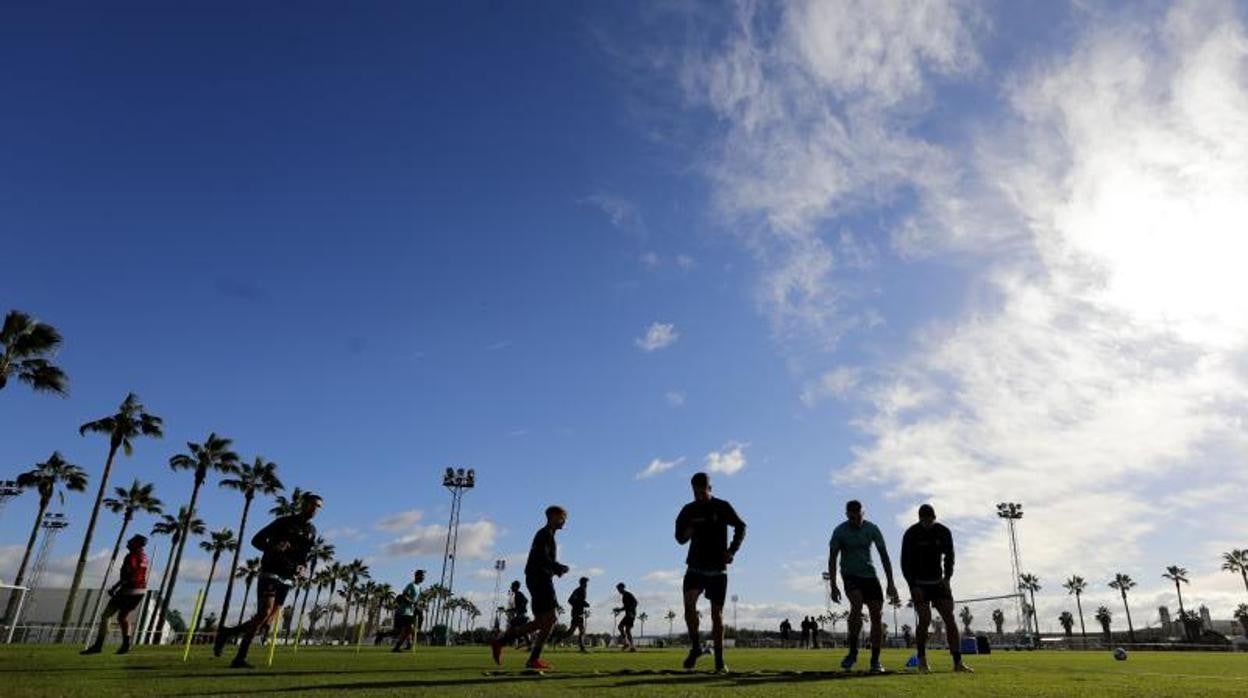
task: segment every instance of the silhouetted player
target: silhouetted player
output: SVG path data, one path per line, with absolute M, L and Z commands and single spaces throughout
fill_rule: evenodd
M 394 622 L 396 641 L 392 651 L 397 653 L 403 650 L 405 644 L 409 650 L 413 647 L 417 626 L 416 619 L 418 611 L 417 606 L 420 594 L 420 587 L 425 578 L 425 570 L 419 569 L 413 573 L 413 581 L 408 583 L 396 599 Z
M 109 620 L 113 615 L 117 615 L 122 634 L 122 643 L 116 653 L 127 654 L 131 647 L 131 632 L 130 615 L 143 599 L 146 591 L 146 583 L 149 566 L 149 561 L 144 549 L 148 538 L 142 535 L 136 535 L 127 541 L 127 553 L 122 562 L 118 581 L 108 590 L 109 598 L 99 622 L 97 636 L 92 645 L 80 652 L 83 656 L 101 653 L 109 628 Z
M 556 620 L 557 598 L 552 578 L 565 574 L 569 568 L 557 561 L 557 549 L 555 534 L 566 524 L 567 512 L 560 506 L 551 506 L 546 509 L 546 523 L 534 536 L 525 569 L 526 583 L 532 597 L 534 620 L 520 627 L 509 628 L 508 632 L 491 643 L 492 656 L 496 664 L 501 664 L 501 656 L 506 643 L 512 638 L 536 632 L 526 669 L 547 670 L 552 667 L 540 657 L 542 649 Z
M 584 643 L 584 637 L 586 629 L 585 611 L 589 606 L 587 599 L 587 591 L 588 577 L 581 577 L 577 587 L 568 598 L 569 607 L 571 612 L 571 619 L 567 632 L 564 636 L 565 639 L 575 634 L 577 635 L 579 652 L 587 652 Z
M 932 606 L 936 608 L 944 622 L 948 646 L 953 658 L 955 672 L 972 672 L 963 662 L 960 650 L 960 637 L 954 613 L 954 603 L 950 583 L 954 568 L 954 547 L 951 533 L 948 528 L 936 522 L 936 514 L 931 504 L 923 504 L 918 511 L 919 521 L 907 529 L 903 537 L 900 558 L 901 571 L 908 585 L 918 618 L 916 632 L 918 670 L 921 674 L 930 672 L 926 656 L 926 649 Z
M 311 521 L 322 505 L 322 497 L 312 493 L 304 493 L 300 501 L 300 513 L 278 518 L 255 534 L 251 542 L 254 547 L 262 552 L 261 569 L 257 582 L 257 610 L 255 615 L 247 621 L 233 628 L 220 627 L 214 642 L 214 656 L 220 656 L 226 644 L 235 636 L 241 636 L 238 652 L 230 665 L 231 668 L 253 668 L 246 660 L 250 645 L 257 631 L 275 621 L 295 580 L 303 575 L 310 560 L 317 533 Z
M 779 625 L 780 638 L 782 647 L 787 648 L 789 645 L 792 629 L 792 625 L 788 618 L 785 618 Z
M 870 547 L 874 543 L 887 579 L 887 592 L 890 599 L 897 599 L 898 595 L 894 583 L 893 572 L 883 537 L 877 526 L 864 519 L 861 503 L 855 499 L 846 503 L 846 521 L 836 527 L 830 539 L 828 569 L 831 587 L 830 594 L 833 602 L 840 604 L 841 593 L 836 583 L 837 560 L 840 555 L 840 571 L 845 587 L 845 594 L 851 606 L 847 624 L 849 651 L 840 666 L 846 670 L 851 669 L 857 659 L 862 620 L 862 605 L 867 604 L 871 622 L 871 673 L 883 673 L 884 669 L 880 663 L 879 656 L 883 638 L 882 613 L 884 595 L 871 560 Z
M 621 597 L 621 606 L 613 610 L 617 612 L 623 611 L 623 618 L 617 626 L 620 633 L 620 639 L 623 651 L 636 652 L 632 634 L 632 629 L 635 623 L 638 603 L 636 598 L 632 593 L 627 591 L 624 583 L 620 582 L 615 586 Z
M 511 600 L 508 611 L 508 623 L 507 632 L 517 629 L 529 623 L 528 608 L 529 603 L 528 598 L 521 590 L 521 584 L 520 580 L 514 580 L 509 587 Z M 532 646 L 528 635 L 517 635 L 513 638 L 517 644 L 523 643 L 527 647 Z
M 712 497 L 709 475 L 697 472 L 691 479 L 694 500 L 681 509 L 675 523 L 675 538 L 681 544 L 690 543 L 686 559 L 687 568 L 683 583 L 684 613 L 691 645 L 690 651 L 683 664 L 685 670 L 693 669 L 698 658 L 703 654 L 699 637 L 699 620 L 696 607 L 699 596 L 704 594 L 711 603 L 712 630 L 716 672 L 727 672 L 723 654 L 724 631 L 722 614 L 727 588 L 727 566 L 731 564 L 745 537 L 746 525 L 727 501 Z M 728 526 L 733 528 L 733 538 L 729 544 L 727 533 Z

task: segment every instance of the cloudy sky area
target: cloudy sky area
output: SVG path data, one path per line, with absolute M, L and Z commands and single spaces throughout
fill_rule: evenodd
M 285 481 L 328 495 L 322 525 L 344 558 L 364 557 L 379 580 L 398 584 L 414 565 L 439 573 L 450 498 L 438 486 L 445 465 L 476 467 L 480 485 L 465 498 L 456 584 L 489 607 L 497 558 L 517 572 L 544 505 L 558 501 L 572 511 L 560 550 L 606 611 L 615 581 L 629 582 L 654 620 L 675 606 L 683 557 L 669 530 L 692 473 L 705 468 L 750 526 L 731 581 L 741 624 L 760 626 L 822 610 L 826 540 L 847 498 L 862 498 L 894 550 L 918 503 L 932 502 L 961 545 L 955 591 L 961 598 L 1008 593 L 1011 583 L 997 501 L 1023 501 L 1022 566 L 1041 577 L 1040 622 L 1049 631 L 1069 603 L 1059 584 L 1073 573 L 1092 581 L 1084 608 L 1118 601 L 1104 583 L 1119 571 L 1139 581 L 1131 602 L 1136 626 L 1157 623 L 1157 605 L 1177 605 L 1162 568 L 1177 563 L 1192 571 L 1185 599 L 1225 619 L 1246 593 L 1239 578 L 1219 570 L 1221 552 L 1243 546 L 1248 366 L 1248 241 L 1248 11 L 1242 3 L 924 2 L 583 4 L 560 8 L 510 4 L 320 5 L 297 17 L 237 3 L 187 13 L 157 6 L 105 12 L 91 5 L 23 8 L 1 29 L 0 64 L 30 67 L 0 75 L 7 106 L 0 115 L 0 230 L 7 259 L 0 298 L 61 328 L 73 396 L 59 401 L 11 384 L 0 400 L 0 462 L 14 474 L 58 450 L 96 475 L 107 444 L 75 433 L 136 390 L 169 431 L 117 465 L 113 481 L 151 480 L 166 503 L 184 503 L 191 479 L 164 466 L 169 456 L 214 430 L 279 463 Z M 27 495 L 0 513 L 0 577 L 12 576 L 35 507 Z M 201 513 L 211 527 L 236 526 L 240 497 L 210 487 Z M 80 542 L 80 522 L 59 541 L 48 579 L 64 580 Z M 64 510 L 82 523 L 91 497 L 73 494 Z M 106 514 L 96 535 L 102 559 L 117 521 Z M 195 557 L 183 578 L 202 582 L 208 563 Z

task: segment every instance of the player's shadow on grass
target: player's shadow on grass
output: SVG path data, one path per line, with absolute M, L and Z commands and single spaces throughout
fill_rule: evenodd
M 371 690 L 428 689 L 459 687 L 477 685 L 496 685 L 521 681 L 534 681 L 543 682 L 572 679 L 586 679 L 586 675 L 561 675 L 531 676 L 519 674 L 512 676 L 497 676 L 473 678 L 423 679 L 411 679 L 387 681 L 367 681 L 343 683 L 308 684 L 297 686 L 256 688 L 250 691 L 231 689 L 227 693 L 235 695 L 250 693 L 285 693 L 342 690 Z M 185 696 L 198 696 L 221 695 L 222 691 L 197 693 L 185 692 L 179 694 Z M 253 674 L 253 676 L 267 676 L 280 677 L 286 674 Z
M 876 678 L 890 675 L 895 676 L 908 674 L 894 674 L 874 675 L 863 672 L 821 671 L 769 671 L 757 672 L 730 673 L 723 675 L 700 673 L 666 673 L 662 675 L 648 675 L 634 676 L 622 674 L 631 678 L 626 681 L 618 681 L 605 688 L 633 688 L 662 685 L 716 684 L 721 687 L 745 687 L 776 683 L 794 683 L 824 681 L 850 681 Z

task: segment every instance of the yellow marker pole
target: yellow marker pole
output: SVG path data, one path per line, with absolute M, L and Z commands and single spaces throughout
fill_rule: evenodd
M 300 615 L 297 625 L 294 643 L 294 647 L 293 651 L 297 653 L 300 643 L 301 632 L 302 626 L 302 622 L 303 618 Z
M 361 620 L 358 625 L 357 632 L 357 645 L 356 650 L 357 654 L 359 653 L 362 645 L 363 630 L 364 626 L 363 620 Z
M 188 628 L 183 660 L 184 662 L 188 661 L 193 636 L 198 625 L 201 610 L 203 602 L 203 589 L 197 590 L 196 600 L 192 616 L 192 621 Z
M 272 630 L 270 635 L 269 650 L 267 661 L 267 666 L 272 667 L 276 646 L 276 638 L 284 616 L 285 607 L 279 607 L 276 619 L 272 624 Z

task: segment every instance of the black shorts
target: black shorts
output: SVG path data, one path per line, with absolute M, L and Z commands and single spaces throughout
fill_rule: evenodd
M 556 593 L 552 577 L 536 576 L 526 576 L 526 586 L 530 593 L 530 606 L 535 617 L 545 613 L 554 612 L 558 605 Z
M 912 597 L 915 603 L 954 601 L 949 584 L 943 583 L 931 584 L 910 584 Z M 921 594 L 922 599 L 916 598 L 916 594 Z
M 578 626 L 584 628 L 585 624 L 585 618 L 583 614 L 572 614 L 569 627 L 576 627 Z
M 278 607 L 283 605 L 286 599 L 291 586 L 270 575 L 261 574 L 257 581 L 257 599 L 261 600 L 267 597 L 272 597 Z
M 412 615 L 400 614 L 396 614 L 394 618 L 394 631 L 402 631 L 415 628 L 415 617 Z
M 688 570 L 685 574 L 682 589 L 686 592 L 696 590 L 701 591 L 713 606 L 723 606 L 725 602 L 728 578 L 726 573 L 708 574 L 692 570 Z
M 861 593 L 864 602 L 882 602 L 884 598 L 883 590 L 877 577 L 862 577 L 847 575 L 842 575 L 842 578 L 846 592 L 857 591 Z
M 635 621 L 635 615 L 625 615 L 622 620 L 620 624 L 623 627 L 631 629 L 634 625 Z
M 128 615 L 138 607 L 144 598 L 143 594 L 119 594 L 111 596 L 106 607 L 115 609 L 118 614 L 122 616 Z

